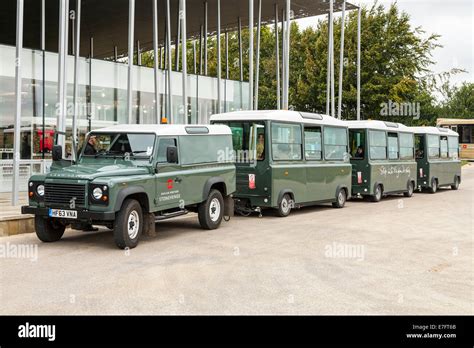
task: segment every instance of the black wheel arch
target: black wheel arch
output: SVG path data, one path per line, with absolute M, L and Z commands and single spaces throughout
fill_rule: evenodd
M 206 200 L 211 190 L 212 189 L 216 189 L 220 191 L 224 198 L 225 197 L 227 196 L 227 189 L 226 184 L 224 179 L 220 177 L 210 177 L 206 182 L 203 189 L 203 193 L 202 200 Z
M 346 199 L 349 199 L 350 197 L 350 191 L 347 186 L 348 185 L 341 184 L 343 185 L 338 185 L 335 192 L 335 197 L 337 200 L 338 193 L 341 189 L 345 190 L 346 195 Z
M 293 190 L 289 189 L 282 189 L 279 193 L 277 203 L 277 205 L 280 205 L 281 201 L 282 201 L 283 197 L 285 194 L 289 194 L 292 200 L 295 201 L 295 196 Z
M 128 187 L 123 189 L 118 193 L 115 204 L 114 209 L 116 212 L 120 210 L 124 201 L 129 198 L 132 198 L 138 201 L 142 207 L 143 212 L 150 212 L 149 202 L 148 195 L 143 187 L 134 187 Z
M 383 183 L 379 182 L 375 182 L 373 186 L 373 191 L 375 195 L 375 192 L 378 185 L 380 185 L 382 190 L 382 195 L 384 191 L 384 187 Z

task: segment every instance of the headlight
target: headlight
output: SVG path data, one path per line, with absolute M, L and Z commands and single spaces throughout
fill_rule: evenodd
M 41 197 L 44 196 L 45 190 L 45 189 L 44 185 L 41 184 L 37 186 L 36 191 L 39 197 L 40 195 Z
M 101 188 L 100 187 L 96 187 L 93 191 L 93 195 L 94 199 L 99 200 L 102 198 L 103 192 Z

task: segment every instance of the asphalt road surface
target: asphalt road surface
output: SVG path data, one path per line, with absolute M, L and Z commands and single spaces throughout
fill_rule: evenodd
M 110 230 L 86 233 L 67 230 L 61 242 L 42 244 L 33 233 L 0 238 L 0 246 L 9 251 L 0 258 L 0 314 L 473 314 L 473 228 L 474 164 L 463 166 L 463 180 L 459 190 L 443 189 L 435 194 L 417 193 L 411 198 L 393 196 L 376 203 L 359 200 L 349 202 L 344 209 L 335 209 L 328 205 L 306 208 L 293 212 L 288 218 L 279 218 L 268 213 L 262 218 L 237 216 L 214 231 L 201 231 L 195 214 L 156 224 L 157 236 L 144 238 L 136 248 L 128 252 L 116 248 Z M 30 253 L 20 259 L 12 251 L 21 247 Z

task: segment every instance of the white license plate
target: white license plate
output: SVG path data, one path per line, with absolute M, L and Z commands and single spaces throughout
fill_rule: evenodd
M 51 217 L 58 218 L 77 219 L 77 211 L 69 210 L 53 209 L 49 209 L 49 216 Z

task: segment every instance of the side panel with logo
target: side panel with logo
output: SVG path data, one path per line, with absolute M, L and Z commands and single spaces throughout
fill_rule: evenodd
M 181 173 L 181 167 L 179 163 L 168 163 L 166 157 L 167 146 L 177 146 L 177 138 L 159 138 L 158 142 L 157 161 L 157 167 L 158 171 L 155 175 L 156 195 L 154 202 L 159 211 L 175 208 L 182 206 L 182 187 L 180 175 Z M 178 159 L 179 157 L 179 149 L 178 151 Z

